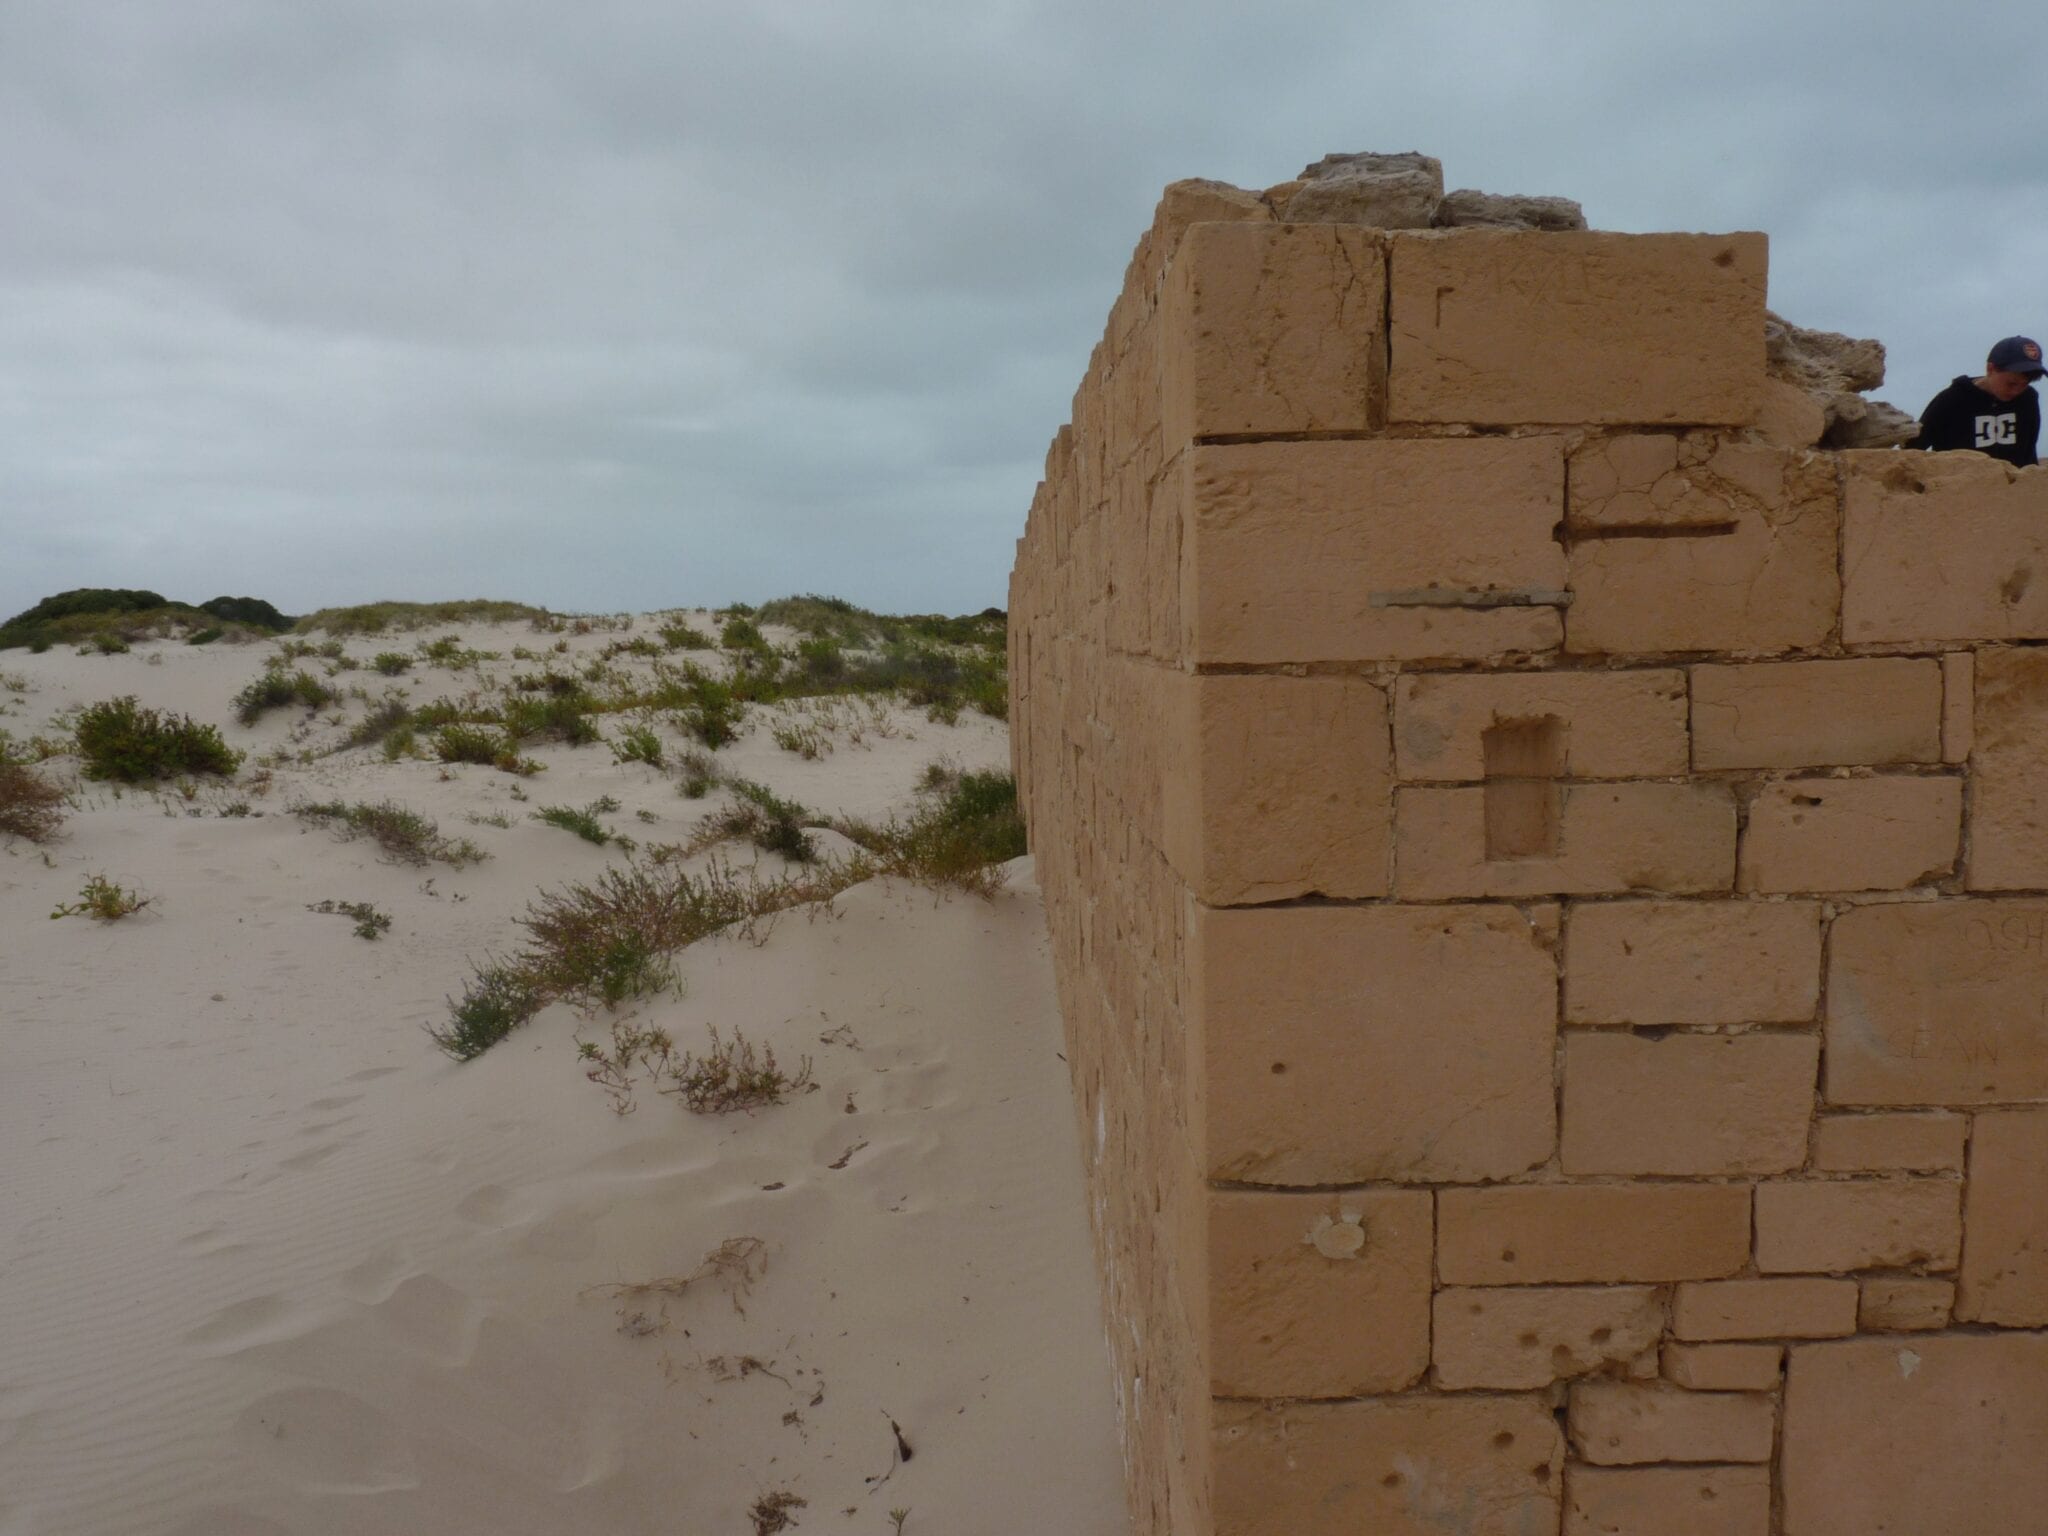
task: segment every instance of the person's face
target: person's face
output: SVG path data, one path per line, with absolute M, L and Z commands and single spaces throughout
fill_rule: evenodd
M 1995 369 L 1988 369 L 1984 379 L 1983 388 L 2001 402 L 2011 402 L 2027 389 L 2038 375 Z

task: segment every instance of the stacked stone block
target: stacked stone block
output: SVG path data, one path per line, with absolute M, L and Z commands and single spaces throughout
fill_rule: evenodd
M 1981 457 L 1809 450 L 1766 409 L 1763 237 L 1289 226 L 1254 195 L 1194 182 L 1169 188 L 1046 465 L 1012 579 L 1013 753 L 1044 890 L 1088 1165 L 1136 1528 L 1147 1535 L 1463 1532 L 1467 1536 L 1848 1536 L 1945 1530 L 2020 1536 L 2048 1509 L 2048 482 Z

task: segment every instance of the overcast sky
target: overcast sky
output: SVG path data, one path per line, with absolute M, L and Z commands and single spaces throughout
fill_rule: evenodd
M 1892 354 L 1886 397 L 1911 412 L 2007 332 L 2048 336 L 2048 87 L 2039 70 L 2048 9 L 2033 3 L 1514 3 L 1140 4 L 1133 0 L 579 0 L 0 0 L 0 618 L 74 585 L 148 586 L 185 601 L 251 593 L 291 611 L 384 597 L 506 596 L 573 610 L 639 609 L 829 591 L 881 609 L 968 611 L 999 603 L 1034 481 L 1162 184 L 1196 174 L 1260 188 L 1330 151 L 1419 149 L 1443 158 L 1449 185 L 1577 197 L 1597 228 L 1769 231 L 1773 307 L 1801 324 L 1883 338 Z

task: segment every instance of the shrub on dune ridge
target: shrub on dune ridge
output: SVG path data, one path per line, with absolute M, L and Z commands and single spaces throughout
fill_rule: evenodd
M 334 635 L 365 634 L 412 630 L 460 622 L 484 623 L 528 621 L 540 625 L 552 618 L 546 609 L 507 600 L 472 599 L 433 603 L 386 601 L 323 609 L 299 619 L 294 627 L 298 633 L 323 632 Z
M 300 703 L 309 709 L 317 709 L 333 701 L 337 695 L 322 682 L 303 669 L 289 675 L 281 665 L 272 665 L 235 695 L 232 701 L 238 721 L 245 726 L 251 726 L 265 713 L 273 709 Z

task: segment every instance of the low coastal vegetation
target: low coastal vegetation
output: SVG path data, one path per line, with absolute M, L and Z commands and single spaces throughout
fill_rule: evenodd
M 21 646 L 38 653 L 64 643 L 116 655 L 134 642 L 154 638 L 181 638 L 196 645 L 226 638 L 249 640 L 289 630 L 295 621 L 261 598 L 221 596 L 196 605 L 181 604 L 147 589 L 81 588 L 50 596 L 0 624 L 0 651 Z
M 76 903 L 59 904 L 50 914 L 53 920 L 75 915 L 87 916 L 104 923 L 110 923 L 126 917 L 151 905 L 154 899 L 135 890 L 126 889 L 100 875 L 92 875 L 86 880 Z
M 928 776 L 913 814 L 883 822 L 824 820 L 858 846 L 842 859 L 792 858 L 784 874 L 742 869 L 717 856 L 695 874 L 680 867 L 681 860 L 719 842 L 744 839 L 780 852 L 793 840 L 809 846 L 808 812 L 754 784 L 738 795 L 735 810 L 714 813 L 691 846 L 660 845 L 623 867 L 542 895 L 517 922 L 526 940 L 515 953 L 479 965 L 460 998 L 450 998 L 448 1023 L 429 1031 L 437 1046 L 457 1060 L 474 1059 L 555 1000 L 588 1009 L 611 1008 L 672 986 L 674 954 L 713 933 L 755 938 L 783 911 L 829 901 L 851 886 L 883 874 L 986 897 L 1001 887 L 1000 863 L 1025 852 L 1013 781 L 1006 773 L 969 773 L 942 767 Z
M 19 838 L 37 844 L 48 842 L 61 830 L 67 810 L 67 797 L 61 789 L 44 778 L 29 765 L 10 756 L 4 743 L 0 743 L 0 836 Z
M 237 771 L 244 755 L 227 746 L 216 727 L 193 722 L 189 716 L 173 715 L 142 706 L 132 694 L 90 705 L 78 715 L 73 734 L 86 778 L 132 783 L 196 774 L 231 776 Z
M 306 821 L 327 826 L 343 841 L 367 838 L 376 844 L 387 861 L 418 866 L 438 861 L 457 868 L 486 859 L 488 855 L 468 839 L 445 837 L 432 819 L 392 801 L 351 803 L 338 800 L 324 803 L 304 803 L 291 807 L 293 814 Z

